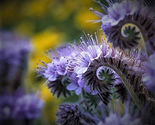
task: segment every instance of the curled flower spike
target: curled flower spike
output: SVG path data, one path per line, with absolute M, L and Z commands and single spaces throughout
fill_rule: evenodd
M 141 80 L 144 73 L 144 67 L 143 62 L 145 58 L 143 60 L 140 52 L 136 51 L 129 53 L 125 52 L 127 51 L 122 51 L 118 49 L 114 49 L 109 43 L 105 43 L 102 39 L 102 43 L 100 44 L 97 36 L 93 37 L 92 35 L 87 35 L 85 39 L 81 37 L 81 42 L 78 46 L 74 44 L 57 49 L 57 51 L 54 55 L 53 61 L 49 64 L 45 64 L 47 67 L 41 67 L 41 73 L 47 80 L 49 82 L 48 87 L 51 89 L 52 93 L 57 94 L 58 98 L 61 95 L 67 96 L 73 89 L 78 96 L 83 90 L 89 93 L 93 94 L 97 94 L 104 103 L 107 104 L 111 98 L 112 93 L 114 88 L 122 100 L 125 100 L 127 96 L 125 95 L 127 90 L 129 94 L 138 107 L 142 108 L 149 95 L 143 84 Z M 65 48 L 71 48 L 69 50 Z M 65 54 L 65 52 L 68 53 L 69 54 Z
M 59 111 L 57 113 L 57 123 L 61 125 L 85 125 L 84 123 L 90 124 L 91 125 L 95 125 L 95 123 L 90 117 L 85 114 L 81 112 L 78 105 L 70 104 L 63 104 L 59 106 Z
M 101 46 L 97 41 L 95 37 L 95 40 L 92 36 L 88 36 L 88 39 L 82 42 L 78 47 L 78 48 L 82 48 L 80 53 L 79 54 L 79 59 L 77 56 L 74 61 L 75 65 L 76 64 L 74 68 L 75 73 L 84 80 L 85 84 L 89 86 L 93 89 L 91 90 L 96 90 L 100 93 L 98 94 L 106 105 L 108 103 L 110 98 L 109 99 L 106 97 L 110 97 L 112 88 L 115 87 L 118 83 L 117 78 L 118 80 L 118 75 L 121 80 L 120 83 L 123 83 L 123 86 L 118 86 L 122 88 L 118 88 L 123 90 L 118 94 L 122 93 L 123 94 L 126 92 L 123 92 L 127 90 L 137 105 L 142 108 L 142 102 L 145 102 L 147 97 L 148 97 L 148 93 L 143 84 L 141 80 L 144 73 L 144 68 L 143 63 L 140 59 L 139 53 L 135 51 L 134 53 L 128 54 L 126 52 L 122 52 L 119 50 L 109 46 L 109 44 L 102 41 L 102 42 Z M 96 51 L 95 52 L 92 48 L 91 50 L 92 51 L 88 53 L 87 51 L 90 47 L 96 49 Z M 133 55 L 137 55 L 137 58 L 134 58 Z M 122 98 L 126 98 L 124 97 L 122 95 Z M 124 89 L 125 86 L 126 90 Z M 95 56 L 92 55 L 97 55 Z
M 154 28 L 155 30 L 154 17 L 152 12 L 151 14 L 151 11 L 149 7 L 146 7 L 142 5 L 142 2 L 127 0 L 119 2 L 116 0 L 113 1 L 115 2 L 110 2 L 109 4 L 108 0 L 107 1 L 108 6 L 103 5 L 101 2 L 98 2 L 106 13 L 107 14 L 97 14 L 100 12 L 94 11 L 92 8 L 91 10 L 95 13 L 101 18 L 100 21 L 102 24 L 102 30 L 107 34 L 108 38 L 109 41 L 113 43 L 113 45 L 117 47 L 118 46 L 122 49 L 128 49 L 135 48 L 137 45 L 144 44 L 142 45 L 147 54 L 152 54 L 155 49 L 154 38 L 155 40 Z M 143 43 L 140 42 L 143 41 Z

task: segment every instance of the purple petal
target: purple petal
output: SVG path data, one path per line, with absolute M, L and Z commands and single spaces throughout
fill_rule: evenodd
M 75 93 L 78 95 L 81 93 L 82 89 L 79 87 L 80 88 L 76 89 Z
M 74 90 L 78 88 L 78 86 L 76 84 L 72 83 L 68 85 L 67 88 L 69 90 Z

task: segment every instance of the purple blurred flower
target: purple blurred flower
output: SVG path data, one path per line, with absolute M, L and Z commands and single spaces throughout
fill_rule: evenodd
M 99 103 L 97 108 L 100 112 L 99 114 L 95 113 L 94 116 L 100 118 L 99 123 L 98 121 L 98 125 L 114 125 L 112 124 L 119 125 L 143 125 L 142 122 L 141 118 L 141 114 L 139 114 L 139 110 L 135 109 L 137 108 L 133 108 L 134 106 L 133 104 L 128 102 L 126 104 L 125 102 L 122 108 L 121 105 L 120 100 L 116 100 L 116 102 L 115 103 L 108 106 L 109 107 L 104 107 L 106 106 L 102 104 L 104 103 Z M 122 113 L 122 109 L 124 107 L 123 111 Z
M 40 117 L 42 108 L 43 108 L 44 104 L 44 102 L 36 95 L 32 94 L 28 94 L 28 95 L 21 96 L 20 98 L 17 98 L 16 103 L 16 108 L 14 110 L 14 118 L 23 119 L 27 118 L 28 119 L 35 119 L 39 117 Z
M 26 68 L 27 70 L 28 59 L 28 55 L 32 48 L 30 43 L 28 39 L 20 36 L 16 34 L 11 32 L 1 31 L 0 32 L 0 72 L 0 82 L 1 86 L 6 87 L 6 89 L 14 90 L 20 86 L 18 85 L 21 85 L 23 78 L 25 74 Z M 3 87 L 0 91 L 0 92 L 3 91 Z M 9 87 L 11 86 L 12 88 Z
M 28 120 L 39 118 L 41 114 L 42 109 L 44 105 L 43 99 L 42 101 L 37 95 L 33 94 L 23 94 L 25 93 L 21 92 L 22 88 L 21 90 L 17 90 L 16 92 L 11 95 L 7 94 L 4 94 L 0 96 L 0 120 L 19 120 L 30 119 Z
M 21 61 L 25 58 L 26 58 L 27 54 L 32 50 L 32 47 L 29 41 L 29 39 L 22 37 L 16 34 L 11 32 L 1 31 L 0 32 L 0 45 L 1 43 L 0 51 L 1 57 L 0 59 L 7 59 L 6 63 L 7 61 L 9 64 L 13 64 L 20 65 Z
M 16 105 L 15 105 L 14 101 L 14 97 L 12 96 L 11 96 L 4 94 L 5 95 L 1 95 L 0 98 L 0 120 L 2 120 L 11 119 L 13 116 L 13 114 L 12 114 L 14 111 Z
M 130 114 L 126 113 L 122 116 L 119 115 L 115 113 L 110 113 L 110 115 L 109 116 L 105 118 L 105 123 L 104 121 L 103 125 L 111 125 L 115 123 L 115 125 L 142 125 L 142 124 L 139 118 L 136 118 L 136 119 L 131 116 Z
M 154 92 L 155 88 L 155 80 L 154 82 L 155 74 L 155 65 L 154 67 L 155 63 L 155 53 L 151 55 L 148 59 L 148 60 L 145 65 L 146 67 L 146 73 L 144 74 L 143 81 L 147 87 L 150 91 Z

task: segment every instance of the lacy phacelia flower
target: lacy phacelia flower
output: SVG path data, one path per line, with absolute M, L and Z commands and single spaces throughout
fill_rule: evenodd
M 154 91 L 155 87 L 155 83 L 154 79 L 155 75 L 155 65 L 154 67 L 155 61 L 155 53 L 151 55 L 148 59 L 148 60 L 145 65 L 146 67 L 146 73 L 144 74 L 143 81 L 149 90 L 153 92 L 155 95 Z
M 49 82 L 48 87 L 51 88 L 52 93 L 57 94 L 57 96 L 63 95 L 65 96 L 70 93 L 73 89 L 78 96 L 82 90 L 92 94 L 98 94 L 104 103 L 107 104 L 109 100 L 112 93 L 112 88 L 116 87 L 117 91 L 120 95 L 123 100 L 127 97 L 124 95 L 129 88 L 132 88 L 132 92 L 130 94 L 136 93 L 136 95 L 132 95 L 132 97 L 138 97 L 134 100 L 138 100 L 138 98 L 146 98 L 147 92 L 145 88 L 141 82 L 142 74 L 143 76 L 144 70 L 143 61 L 139 52 L 135 51 L 130 53 L 125 52 L 127 51 L 122 52 L 121 50 L 115 49 L 108 43 L 105 43 L 103 39 L 101 45 L 96 35 L 95 34 L 95 39 L 92 35 L 88 35 L 85 39 L 81 37 L 81 43 L 77 45 L 73 44 L 57 49 L 58 52 L 53 53 L 53 61 L 45 66 L 47 67 L 41 67 L 39 71 Z M 128 85 L 130 87 L 125 89 Z M 66 48 L 70 48 L 70 50 L 66 49 Z M 73 52 L 67 52 L 71 50 Z
M 50 88 L 52 93 L 57 95 L 59 97 L 60 95 L 65 96 L 66 96 L 71 93 L 66 89 L 66 86 L 70 83 L 69 78 L 67 71 L 67 66 L 68 68 L 67 62 L 67 58 L 63 57 L 58 58 L 60 59 L 52 59 L 54 60 L 50 63 L 46 64 L 45 63 L 46 67 L 40 67 L 39 71 L 41 75 L 42 75 L 46 78 L 49 83 L 48 82 L 48 87 Z
M 87 124 L 89 123 L 91 125 L 95 125 L 95 122 L 88 116 L 81 112 L 78 106 L 79 105 L 69 104 L 63 104 L 59 106 L 59 111 L 57 113 L 57 123 L 61 125 L 86 125 L 83 123 L 87 123 Z
M 155 40 L 154 29 L 155 25 L 153 19 L 155 18 L 154 17 L 149 8 L 142 5 L 142 2 L 127 0 L 126 0 L 119 2 L 116 0 L 113 2 L 106 0 L 108 5 L 109 6 L 105 6 L 105 5 L 98 1 L 97 1 L 102 7 L 105 13 L 106 14 L 103 14 L 97 11 L 94 11 L 92 8 L 91 10 L 98 15 L 101 19 L 96 22 L 102 22 L 102 30 L 104 30 L 108 37 L 109 41 L 113 43 L 114 46 L 118 46 L 123 49 L 130 48 L 132 48 L 136 46 L 140 43 L 140 38 L 141 40 L 140 33 L 141 33 L 145 41 L 146 48 L 148 53 L 152 53 L 155 49 L 154 38 Z
M 69 45 L 62 46 L 56 49 L 55 52 L 50 52 L 49 50 L 49 53 L 52 57 L 52 62 L 47 64 L 44 65 L 46 65 L 45 67 L 41 66 L 39 70 L 39 73 L 45 77 L 49 83 L 48 86 L 51 90 L 52 93 L 57 95 L 58 97 L 61 95 L 65 96 L 65 97 L 70 94 L 70 91 L 76 91 L 74 92 L 78 95 L 81 94 L 82 90 L 83 89 L 88 92 L 92 92 L 92 94 L 95 94 L 95 92 L 90 91 L 90 88 L 84 84 L 83 85 L 83 81 L 78 77 L 76 72 L 74 72 L 74 68 L 77 62 L 76 63 L 75 58 L 79 58 L 79 55 L 82 50 L 82 47 L 80 48 L 77 47 L 78 45 L 77 46 L 73 44 L 67 44 Z M 90 45 L 88 49 L 92 49 Z M 92 55 L 95 56 L 97 55 Z M 87 51 L 86 49 L 85 51 Z
M 21 37 L 16 34 L 9 32 L 4 32 L 0 31 L 0 72 L 0 82 L 1 86 L 6 87 L 10 86 L 13 87 L 8 89 L 14 89 L 18 88 L 22 81 L 24 75 L 27 68 L 28 59 L 28 55 L 32 48 L 30 43 L 28 39 Z M 0 92 L 4 90 L 2 89 L 0 89 Z

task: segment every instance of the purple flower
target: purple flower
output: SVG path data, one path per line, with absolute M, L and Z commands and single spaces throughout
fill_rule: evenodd
M 52 93 L 57 95 L 58 98 L 61 95 L 66 96 L 70 94 L 70 91 L 74 91 L 77 95 L 81 94 L 82 90 L 93 95 L 98 94 L 104 103 L 108 104 L 110 97 L 111 97 L 113 88 L 116 88 L 119 95 L 125 101 L 126 96 L 122 95 L 127 93 L 126 86 L 124 86 L 124 83 L 133 82 L 131 84 L 134 90 L 136 90 L 135 87 L 137 88 L 137 84 L 142 86 L 140 80 L 137 83 L 137 79 L 140 79 L 142 75 L 144 71 L 143 63 L 139 57 L 137 52 L 131 53 L 127 53 L 126 51 L 122 51 L 103 41 L 99 42 L 97 35 L 93 36 L 88 34 L 85 39 L 81 38 L 80 44 L 76 45 L 77 44 L 72 44 L 67 47 L 61 49 L 54 53 L 53 59 L 51 63 L 45 65 L 45 67 L 41 68 L 41 73 L 49 82 L 48 86 L 51 90 Z M 64 56 L 62 53 L 63 51 L 67 51 L 66 48 L 69 48 L 73 51 L 69 55 L 65 54 Z M 140 92 L 141 95 L 145 94 L 140 91 L 143 87 L 139 87 L 136 93 Z M 132 55 L 137 55 L 136 58 Z M 135 84 L 136 81 L 136 86 Z
M 78 83 L 78 78 L 74 72 L 69 78 L 70 79 L 70 83 L 67 87 L 67 89 L 71 91 L 74 90 L 77 95 L 81 94 L 82 90 L 82 88 Z
M 77 77 L 77 76 L 74 72 L 69 78 L 70 83 L 67 87 L 68 90 L 73 91 L 71 90 L 75 91 L 76 95 L 78 95 L 82 93 L 82 89 L 83 90 L 88 93 L 90 93 L 94 95 L 97 94 L 97 91 L 95 91 L 91 90 L 89 86 L 88 87 L 86 83 L 85 85 L 84 79 L 83 81 L 82 78 Z
M 67 58 L 63 57 L 59 57 L 59 58 L 60 59 L 56 58 L 50 63 L 46 64 L 46 67 L 41 67 L 39 72 L 46 78 L 49 83 L 48 82 L 48 87 L 50 88 L 52 93 L 57 95 L 57 97 L 61 96 L 59 95 L 66 96 L 71 93 L 66 89 L 66 87 L 69 83 L 69 79 L 68 77 L 69 75 L 67 62 Z
M 69 45 L 67 46 L 68 45 L 60 47 L 53 52 L 49 51 L 49 53 L 52 57 L 52 62 L 47 64 L 44 65 L 46 66 L 41 66 L 39 69 L 39 73 L 45 77 L 49 83 L 48 82 L 48 87 L 50 88 L 52 93 L 57 95 L 58 98 L 61 94 L 61 96 L 65 96 L 70 95 L 70 91 L 68 90 L 73 90 L 72 88 L 68 89 L 67 88 L 68 84 L 73 83 L 73 81 L 76 82 L 76 77 L 74 78 L 72 74 L 73 74 L 72 67 L 75 64 L 71 63 L 74 56 L 76 56 L 77 52 L 77 50 L 73 51 L 74 46 Z M 77 89 L 76 93 L 79 94 L 80 94 L 80 88 L 79 91 Z M 75 84 L 76 86 L 76 83 Z
M 95 124 L 94 120 L 90 118 L 90 117 L 85 114 L 81 112 L 78 105 L 70 104 L 63 104 L 59 106 L 59 111 L 57 113 L 57 123 L 63 125 L 85 125 L 84 123 L 90 124 L 91 125 L 95 125 Z
M 44 77 L 48 79 L 48 81 L 55 81 L 57 79 L 58 75 L 56 68 L 56 65 L 53 63 L 49 63 L 48 65 L 47 63 L 47 68 L 44 72 L 44 74 L 43 72 Z

